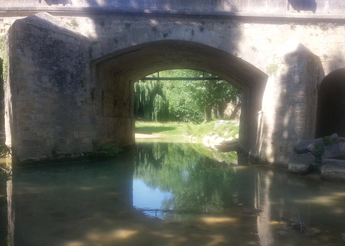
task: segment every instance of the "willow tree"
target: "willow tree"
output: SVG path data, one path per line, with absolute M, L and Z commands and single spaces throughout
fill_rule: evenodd
M 140 118 L 148 120 L 157 121 L 165 121 L 169 119 L 169 104 L 166 98 L 166 96 L 163 90 L 163 84 L 159 81 L 153 80 L 151 81 L 139 81 L 135 84 L 134 88 L 135 92 L 135 115 Z

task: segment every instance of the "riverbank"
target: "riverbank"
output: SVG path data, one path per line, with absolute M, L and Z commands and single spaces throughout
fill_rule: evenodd
M 164 123 L 154 122 L 146 122 L 140 121 L 136 122 L 136 129 L 135 127 L 136 138 L 142 139 L 144 138 L 148 139 L 149 138 L 161 138 L 165 136 L 181 136 L 188 137 L 191 141 L 196 142 L 201 142 L 207 137 L 219 138 L 226 139 L 234 139 L 238 137 L 239 121 L 233 120 L 229 121 L 225 120 L 215 120 L 217 121 L 204 122 L 200 124 L 196 124 L 183 122 L 168 122 Z
M 149 122 L 137 122 L 135 133 L 136 142 L 157 142 L 164 143 L 162 142 L 177 143 L 201 143 L 203 145 L 193 144 L 193 148 L 198 152 L 207 157 L 221 163 L 225 163 L 229 165 L 237 164 L 237 156 L 235 152 L 232 152 L 236 149 L 234 146 L 228 145 L 229 141 L 238 137 L 238 131 L 239 121 L 232 121 L 216 120 L 218 121 L 205 122 L 200 124 L 196 124 L 180 122 L 169 122 L 165 123 Z M 217 148 L 217 146 L 222 146 L 223 143 L 226 150 Z

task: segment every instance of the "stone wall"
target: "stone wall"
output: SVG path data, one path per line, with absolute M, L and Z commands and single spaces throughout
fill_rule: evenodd
M 198 0 L 197 4 L 192 0 L 176 1 L 178 0 L 135 0 L 131 1 L 107 0 L 10 0 L 0 0 L 0 5 L 3 8 L 39 8 L 56 7 L 73 8 L 88 7 L 118 10 L 155 11 L 168 11 L 209 12 L 240 12 L 266 14 L 298 13 L 311 14 L 315 13 L 320 14 L 343 14 L 342 10 L 345 6 L 345 3 L 341 0 L 283 0 L 279 1 L 261 0 L 203 0 Z
M 104 143 L 114 143 L 119 146 L 126 146 L 134 144 L 134 127 L 135 123 L 134 116 L 133 99 L 131 95 L 133 92 L 133 83 L 131 83 L 126 80 L 121 79 L 115 72 L 116 68 L 110 69 L 97 66 L 97 78 L 95 81 L 94 87 L 92 88 L 94 113 L 96 122 L 95 127 L 97 130 L 97 138 L 101 140 Z
M 290 156 L 294 145 L 300 139 L 310 139 L 315 136 L 316 126 L 316 118 L 318 90 L 318 86 L 324 76 L 320 59 L 312 53 L 304 46 L 299 43 L 288 43 L 284 51 L 278 56 L 274 57 L 275 66 L 270 67 L 270 75 L 264 97 L 263 108 L 260 114 L 261 131 L 260 143 L 258 147 L 261 159 L 265 160 L 272 163 L 286 165 L 289 161 Z
M 118 83 L 110 70 L 97 73 L 98 67 L 91 64 L 90 57 L 90 40 L 82 35 L 75 32 L 49 14 L 44 13 L 16 20 L 9 30 L 6 43 L 8 50 L 4 52 L 4 59 L 8 59 L 8 64 L 5 81 L 6 131 L 6 143 L 13 148 L 14 157 L 17 161 L 42 159 L 61 154 L 78 154 L 82 152 L 93 151 L 95 142 L 103 144 L 114 143 L 120 146 L 127 146 L 134 143 L 134 126 L 132 100 L 131 96 L 133 83 Z

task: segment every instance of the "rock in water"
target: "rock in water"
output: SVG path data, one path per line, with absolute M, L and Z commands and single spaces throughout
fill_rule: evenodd
M 315 161 L 315 158 L 313 154 L 311 153 L 307 153 L 298 155 L 295 154 L 290 156 L 288 167 L 288 171 L 290 172 L 297 173 L 306 173 L 310 171 L 312 167 L 312 165 Z
M 345 142 L 341 142 L 341 143 L 334 144 L 330 146 L 326 146 L 325 149 L 324 153 L 322 158 L 325 159 L 345 159 Z
M 325 179 L 334 180 L 338 180 L 345 181 L 345 162 L 344 160 L 330 159 L 323 159 L 322 161 L 321 174 L 321 178 Z

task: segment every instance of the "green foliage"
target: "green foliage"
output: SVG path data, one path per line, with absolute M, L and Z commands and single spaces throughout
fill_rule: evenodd
M 210 133 L 215 134 L 221 137 L 226 138 L 236 138 L 236 135 L 239 134 L 239 121 L 233 120 L 226 121 L 222 120 L 223 121 L 218 121 L 204 122 L 200 124 L 195 124 L 188 122 L 165 122 L 167 123 L 152 122 L 136 121 L 136 128 L 134 132 L 144 134 L 153 134 L 176 135 L 185 135 L 194 137 L 198 140 L 202 140 L 206 136 L 210 135 Z
M 4 85 L 6 80 L 7 80 L 8 66 L 7 57 L 5 56 L 3 60 L 2 67 L 2 72 L 3 79 Z
M 172 121 L 203 122 L 207 108 L 212 107 L 223 109 L 225 104 L 237 98 L 240 92 L 228 83 L 222 80 L 216 81 L 206 79 L 214 75 L 194 70 L 172 70 L 162 71 L 159 73 L 160 77 L 179 77 L 186 78 L 186 80 L 171 80 L 162 82 L 158 80 L 156 81 L 148 81 L 144 82 L 140 81 L 135 84 L 135 113 L 137 117 L 147 120 L 162 121 Z M 204 77 L 205 80 L 190 80 L 189 77 Z M 158 74 L 153 74 L 148 77 L 158 77 Z
M 324 145 L 320 143 L 317 143 L 315 147 L 315 154 L 314 152 L 315 159 L 315 163 L 313 164 L 314 168 L 319 169 L 321 167 L 322 161 L 322 156 L 324 152 Z
M 205 122 L 199 125 L 194 128 L 192 133 L 191 136 L 197 138 L 195 139 L 201 140 L 206 136 L 210 135 L 210 133 L 212 133 L 217 135 L 226 139 L 231 137 L 235 139 L 237 134 L 239 134 L 239 122 L 235 120 L 230 120 L 232 121 L 217 121 Z
M 277 64 L 269 64 L 266 69 L 267 69 L 267 73 L 270 75 L 274 75 L 278 70 L 279 68 Z
M 317 143 L 315 147 L 315 154 L 314 152 L 315 159 L 315 163 L 313 164 L 314 168 L 318 169 L 321 167 L 322 163 L 322 157 L 324 153 L 325 149 L 325 146 L 330 146 L 334 144 L 334 143 L 331 138 L 331 136 L 325 136 L 321 138 L 323 142 L 323 144 L 322 144 L 318 142 Z
M 101 141 L 97 139 L 93 139 L 95 140 L 92 140 L 92 144 L 94 149 L 94 151 L 100 151 L 101 149 Z
M 2 54 L 3 58 L 2 65 L 1 63 L 2 67 L 0 69 L 2 73 L 2 77 L 3 81 L 5 81 L 7 80 L 8 66 L 8 64 L 5 45 L 5 36 L 0 36 L 0 50 Z M 1 73 L 0 75 L 1 77 Z
M 5 49 L 5 36 L 0 36 L 0 50 L 3 52 Z
M 144 134 L 154 134 L 175 135 L 184 135 L 189 133 L 194 126 L 192 123 L 180 122 L 167 122 L 163 123 L 157 122 L 151 122 L 137 121 L 136 124 L 135 132 L 137 133 Z
M 108 145 L 104 145 L 101 149 L 103 151 L 107 152 L 108 155 L 115 155 L 121 152 L 122 150 L 122 149 L 118 147 L 114 144 L 106 144 Z
M 331 136 L 326 136 L 322 138 L 322 140 L 325 145 L 326 146 L 330 146 L 334 144 L 331 138 Z
M 122 150 L 122 149 L 118 147 L 114 144 L 112 143 L 106 144 L 102 144 L 100 140 L 96 139 L 92 141 L 93 147 L 95 152 L 104 152 L 108 155 L 115 155 L 121 152 Z
M 140 118 L 148 120 L 157 121 L 167 121 L 169 118 L 169 106 L 168 102 L 166 98 L 165 92 L 163 92 L 163 84 L 159 81 L 152 81 L 144 82 L 140 81 L 135 84 L 134 88 L 135 94 L 135 115 Z
M 227 164 L 237 164 L 237 161 L 238 157 L 236 151 L 226 152 L 215 151 L 209 148 L 202 144 L 192 144 L 191 147 L 200 154 L 207 157 L 211 159 L 216 159 L 217 161 L 222 160 Z

